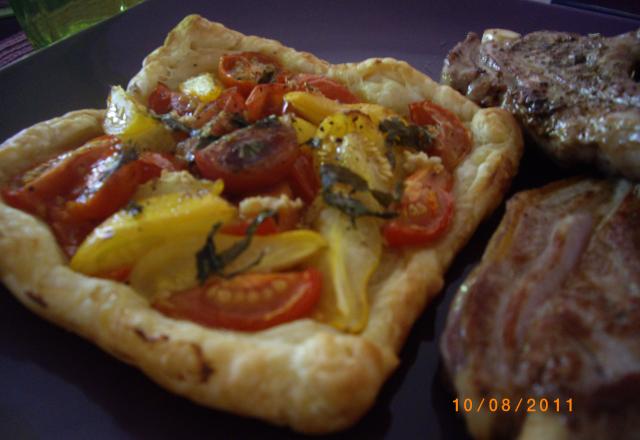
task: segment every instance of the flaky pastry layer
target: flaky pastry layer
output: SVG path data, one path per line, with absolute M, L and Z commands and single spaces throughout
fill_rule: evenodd
M 427 249 L 387 252 L 369 288 L 370 318 L 362 335 L 348 335 L 307 318 L 253 334 L 208 328 L 189 322 L 168 318 L 151 308 L 147 300 L 126 285 L 73 272 L 46 224 L 36 218 L 0 202 L 0 272 L 4 283 L 23 304 L 39 315 L 90 340 L 118 358 L 133 365 L 167 389 L 207 406 L 262 419 L 311 434 L 340 430 L 356 422 L 371 407 L 382 384 L 399 362 L 397 355 L 411 327 L 428 302 L 442 289 L 445 270 L 479 224 L 499 203 L 517 169 L 522 149 L 521 134 L 511 115 L 501 109 L 481 109 L 449 87 L 439 85 L 404 62 L 389 58 L 367 60 L 359 63 L 335 65 L 267 39 L 244 35 L 197 16 L 186 17 L 168 36 L 164 44 L 145 59 L 142 70 L 129 82 L 128 91 L 142 103 L 160 80 L 173 89 L 184 79 L 205 71 L 215 71 L 221 54 L 240 51 L 255 51 L 271 54 L 288 70 L 322 74 L 340 81 L 364 101 L 382 104 L 406 116 L 408 103 L 429 99 L 455 113 L 471 131 L 474 147 L 454 173 L 455 214 L 448 234 Z M 75 147 L 101 132 L 102 111 L 84 110 L 38 124 L 7 140 L 0 148 L 0 182 L 64 150 Z

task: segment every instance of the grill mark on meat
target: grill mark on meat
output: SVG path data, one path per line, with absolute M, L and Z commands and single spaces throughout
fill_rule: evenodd
M 624 393 L 619 383 L 640 391 L 640 184 L 633 185 L 625 181 L 603 181 L 573 179 L 552 184 L 540 189 L 519 193 L 508 202 L 505 216 L 489 245 L 481 263 L 463 284 L 452 305 L 441 344 L 445 365 L 456 383 L 459 396 L 510 397 L 534 396 L 574 400 L 574 414 L 565 414 L 576 438 L 597 438 L 611 432 L 632 433 L 640 431 L 640 393 Z M 487 438 L 502 432 L 498 426 L 519 426 L 516 414 L 495 414 Z M 623 399 L 597 403 L 602 390 L 610 390 Z M 612 416 L 607 412 L 614 403 L 619 415 Z M 516 436 L 517 427 L 508 436 Z
M 593 163 L 606 172 L 620 174 L 633 179 L 640 179 L 640 84 L 638 80 L 640 60 L 640 30 L 609 38 L 597 34 L 586 36 L 559 32 L 543 31 L 532 33 L 519 38 L 503 40 L 497 39 L 481 40 L 478 35 L 471 33 L 453 48 L 445 60 L 441 80 L 451 86 L 482 106 L 501 106 L 514 114 L 530 137 L 559 162 L 570 164 L 581 163 Z

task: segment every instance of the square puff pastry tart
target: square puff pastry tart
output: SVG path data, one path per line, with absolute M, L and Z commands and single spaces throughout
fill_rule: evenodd
M 127 92 L 143 104 L 159 81 L 175 89 L 181 82 L 202 72 L 215 71 L 219 58 L 225 53 L 251 51 L 271 55 L 290 71 L 323 75 L 343 84 L 362 101 L 383 105 L 406 117 L 411 102 L 430 100 L 457 115 L 472 137 L 473 148 L 453 172 L 454 215 L 447 234 L 425 248 L 385 251 L 379 266 L 368 287 L 369 317 L 363 331 L 352 335 L 311 319 L 301 319 L 253 333 L 208 328 L 188 321 L 169 318 L 151 307 L 149 301 L 126 284 L 92 277 L 73 271 L 47 225 L 35 217 L 0 202 L 0 271 L 3 283 L 23 304 L 37 314 L 89 340 L 122 361 L 130 363 L 166 389 L 207 406 L 284 425 L 305 433 L 326 433 L 353 425 L 372 405 L 384 381 L 399 363 L 398 353 L 414 321 L 433 297 L 441 290 L 445 271 L 479 224 L 499 204 L 517 169 L 522 150 L 521 132 L 511 116 L 500 108 L 481 109 L 448 86 L 441 86 L 406 63 L 389 58 L 335 65 L 268 39 L 244 35 L 198 16 L 188 16 L 168 35 L 163 46 L 152 52 L 144 61 L 142 70 L 130 81 Z M 80 110 L 27 128 L 6 141 L 0 149 L 0 185 L 5 185 L 15 175 L 103 133 L 103 110 Z

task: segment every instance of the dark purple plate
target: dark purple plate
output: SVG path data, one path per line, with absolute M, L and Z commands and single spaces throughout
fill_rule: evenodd
M 168 31 L 188 13 L 197 13 L 245 33 L 273 38 L 297 49 L 308 51 L 332 62 L 356 61 L 375 56 L 390 56 L 402 59 L 437 79 L 447 51 L 470 31 L 482 32 L 487 27 L 509 28 L 521 32 L 549 29 L 612 35 L 639 27 L 639 22 L 563 7 L 518 0 L 503 4 L 478 1 L 441 2 L 396 0 L 387 2 L 341 1 L 188 1 L 155 0 L 143 4 L 124 14 L 0 70 L 0 139 L 5 139 L 22 128 L 73 109 L 103 107 L 110 84 L 125 84 L 138 69 L 144 56 L 161 44 Z M 278 438 L 296 437 L 290 430 L 196 406 L 159 388 L 134 368 L 115 360 L 81 338 L 61 330 L 31 314 L 3 289 L 0 295 L 0 439 L 71 438 Z M 415 326 L 401 354 L 401 364 L 383 388 L 374 407 L 355 427 L 335 437 L 396 438 L 466 438 L 463 419 L 453 411 L 452 396 L 443 377 L 438 341 L 452 297 L 461 279 L 478 260 L 501 215 L 501 209 L 479 229 L 448 272 L 446 290 L 437 302 L 430 305 Z M 558 169 L 534 152 L 527 152 L 513 190 L 537 186 L 569 173 Z

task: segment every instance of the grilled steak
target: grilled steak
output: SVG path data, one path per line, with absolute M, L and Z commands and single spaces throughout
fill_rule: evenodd
M 551 432 L 568 435 L 562 438 L 640 438 L 640 185 L 621 180 L 616 182 L 574 179 L 519 193 L 508 202 L 506 214 L 478 266 L 457 292 L 441 343 L 443 358 L 461 399 L 473 399 L 473 411 L 465 414 L 470 432 L 478 438 L 513 437 L 522 430 L 534 438 L 552 438 Z M 488 411 L 489 398 L 510 398 L 510 411 Z M 548 410 L 541 410 L 540 398 L 547 398 Z M 475 412 L 483 397 L 487 402 L 481 412 Z M 520 398 L 525 398 L 518 412 L 514 410 Z
M 553 157 L 565 164 L 594 163 L 605 172 L 619 174 L 640 181 L 640 49 L 640 30 L 609 38 L 598 35 L 582 36 L 568 33 L 541 31 L 522 36 L 505 30 L 487 30 L 481 40 L 478 35 L 471 33 L 451 50 L 444 63 L 442 80 L 482 106 L 501 106 L 514 114 L 528 134 Z

